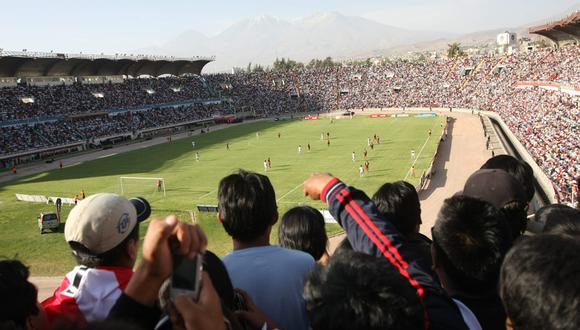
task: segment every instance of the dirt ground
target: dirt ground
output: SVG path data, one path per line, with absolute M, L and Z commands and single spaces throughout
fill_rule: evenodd
M 438 156 L 434 164 L 435 173 L 420 194 L 422 213 L 422 221 L 421 232 L 430 237 L 430 228 L 434 225 L 438 211 L 444 200 L 462 189 L 464 183 L 470 174 L 479 168 L 491 155 L 485 147 L 485 140 L 483 134 L 483 130 L 478 117 L 470 114 L 458 113 L 448 115 L 451 119 L 448 131 L 448 139 L 441 144 Z M 147 147 L 166 142 L 166 137 L 160 137 L 151 140 L 87 154 L 78 155 L 63 160 L 64 166 L 103 157 L 109 155 Z M 50 296 L 57 287 L 65 274 L 59 277 L 34 277 L 30 279 L 39 289 L 38 299 L 41 301 Z M 17 175 L 7 174 L 0 176 L 0 182 L 9 180 L 16 177 L 30 175 L 58 167 L 58 162 L 50 164 L 39 164 L 22 168 Z M 329 238 L 329 249 L 331 253 L 345 236 L 344 234 Z M 175 139 L 187 137 L 187 132 L 171 137 Z

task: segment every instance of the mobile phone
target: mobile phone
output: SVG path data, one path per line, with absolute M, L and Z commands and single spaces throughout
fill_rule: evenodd
M 203 255 L 197 255 L 192 259 L 180 256 L 173 259 L 175 263 L 171 279 L 170 298 L 173 302 L 178 296 L 185 295 L 190 296 L 194 301 L 198 300 L 200 291 L 203 265 L 202 267 Z

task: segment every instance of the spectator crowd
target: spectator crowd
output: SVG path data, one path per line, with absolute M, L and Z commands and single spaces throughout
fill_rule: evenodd
M 393 60 L 380 65 L 340 66 L 331 68 L 206 75 L 202 77 L 147 79 L 129 79 L 120 84 L 77 84 L 48 87 L 20 86 L 0 89 L 0 120 L 33 118 L 84 113 L 100 113 L 95 117 L 77 120 L 69 119 L 27 126 L 0 126 L 0 155 L 3 155 L 121 133 L 126 133 L 165 124 L 211 117 L 204 107 L 186 107 L 170 110 L 153 110 L 112 116 L 107 110 L 215 97 L 221 98 L 224 102 L 221 108 L 231 106 L 238 111 L 267 116 L 276 116 L 301 112 L 324 112 L 347 109 L 428 107 L 463 108 L 492 111 L 498 113 L 552 181 L 562 200 L 570 201 L 574 187 L 573 180 L 580 175 L 580 97 L 559 90 L 530 87 L 529 83 L 558 84 L 569 87 L 577 93 L 580 86 L 580 46 L 568 46 L 557 50 L 545 49 L 499 57 L 489 55 L 419 61 Z M 22 103 L 22 97 L 34 98 L 34 103 Z M 99 92 L 105 97 L 94 97 Z
M 28 281 L 29 269 L 18 260 L 0 260 L 0 294 L 11 299 L 0 310 L 0 329 L 254 329 L 339 329 L 447 329 L 571 330 L 580 328 L 580 284 L 573 276 L 580 273 L 580 261 L 576 256 L 580 243 L 580 210 L 559 204 L 548 205 L 537 211 L 533 220 L 527 218 L 527 208 L 534 193 L 533 172 L 527 163 L 506 155 L 492 157 L 467 179 L 462 190 L 444 201 L 429 237 L 419 234 L 422 212 L 417 191 L 407 182 L 384 183 L 371 198 L 364 192 L 329 174 L 314 174 L 303 183 L 304 196 L 327 205 L 330 213 L 346 233 L 346 237 L 331 256 L 326 249 L 328 241 L 321 212 L 308 206 L 293 207 L 280 217 L 274 189 L 268 177 L 257 173 L 240 170 L 223 178 L 217 187 L 218 203 L 217 217 L 224 231 L 231 237 L 232 250 L 221 259 L 207 249 L 209 239 L 199 225 L 184 222 L 172 215 L 150 220 L 140 249 L 140 224 L 151 216 L 151 205 L 142 198 L 127 199 L 116 194 L 98 193 L 83 199 L 71 210 L 65 223 L 64 238 L 77 264 L 64 278 L 51 297 L 39 303 L 37 288 Z M 544 228 L 534 233 L 525 232 L 532 221 Z M 279 245 L 271 243 L 272 236 L 278 237 Z M 279 220 L 277 235 L 271 234 Z

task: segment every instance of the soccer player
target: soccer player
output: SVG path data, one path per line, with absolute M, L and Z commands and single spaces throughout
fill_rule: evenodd
M 266 172 L 268 171 L 268 165 L 267 160 L 264 160 L 263 165 L 265 173 Z
M 280 132 L 278 132 L 278 138 L 282 137 L 281 136 Z
M 302 154 L 301 153 L 302 148 L 301 145 L 298 145 L 298 154 Z
M 369 136 L 367 139 L 367 145 L 370 146 L 371 146 L 371 140 Z
M 321 140 L 324 140 L 324 133 L 321 133 Z
M 352 155 L 352 160 L 354 163 L 355 159 L 355 153 L 353 150 Z
M 196 142 L 194 141 L 192 141 L 192 148 L 195 148 Z
M 268 168 L 271 168 L 271 160 L 269 156 L 267 160 L 268 166 Z
M 311 147 L 309 143 L 308 142 L 307 147 L 309 153 L 311 149 Z
M 365 161 L 364 165 L 364 169 L 367 174 L 369 172 L 369 168 L 370 164 L 368 161 Z
M 364 169 L 362 163 L 359 167 L 359 173 L 360 177 L 363 177 L 364 173 Z
M 195 155 L 195 160 L 198 161 L 200 160 L 199 152 L 196 152 Z
M 416 171 L 415 166 L 413 165 L 410 170 L 412 178 L 413 177 L 415 177 Z
M 60 169 L 64 168 L 63 167 L 63 163 L 61 160 L 59 164 Z
M 428 132 L 429 138 L 432 134 L 432 129 L 429 129 Z
M 230 146 L 228 142 L 226 145 L 226 149 L 229 150 L 230 150 Z
M 371 142 L 370 146 L 371 150 L 374 150 L 374 144 Z
M 415 159 L 415 150 L 413 149 L 411 149 L 411 159 Z
M 330 144 L 330 139 L 328 139 L 327 141 L 327 145 L 329 148 Z
M 160 192 L 162 187 L 162 183 L 161 180 L 157 180 L 156 185 L 157 191 Z
M 364 158 L 366 161 L 368 153 L 366 149 L 366 147 L 363 152 Z

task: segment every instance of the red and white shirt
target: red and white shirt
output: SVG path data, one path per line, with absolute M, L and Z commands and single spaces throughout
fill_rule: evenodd
M 41 303 L 45 310 L 50 324 L 59 319 L 63 319 L 78 324 L 85 324 L 88 322 L 104 320 L 124 289 L 125 289 L 133 273 L 131 268 L 121 267 L 105 267 L 89 268 L 85 266 L 78 266 L 66 275 L 61 284 L 55 291 L 52 297 L 48 298 Z

